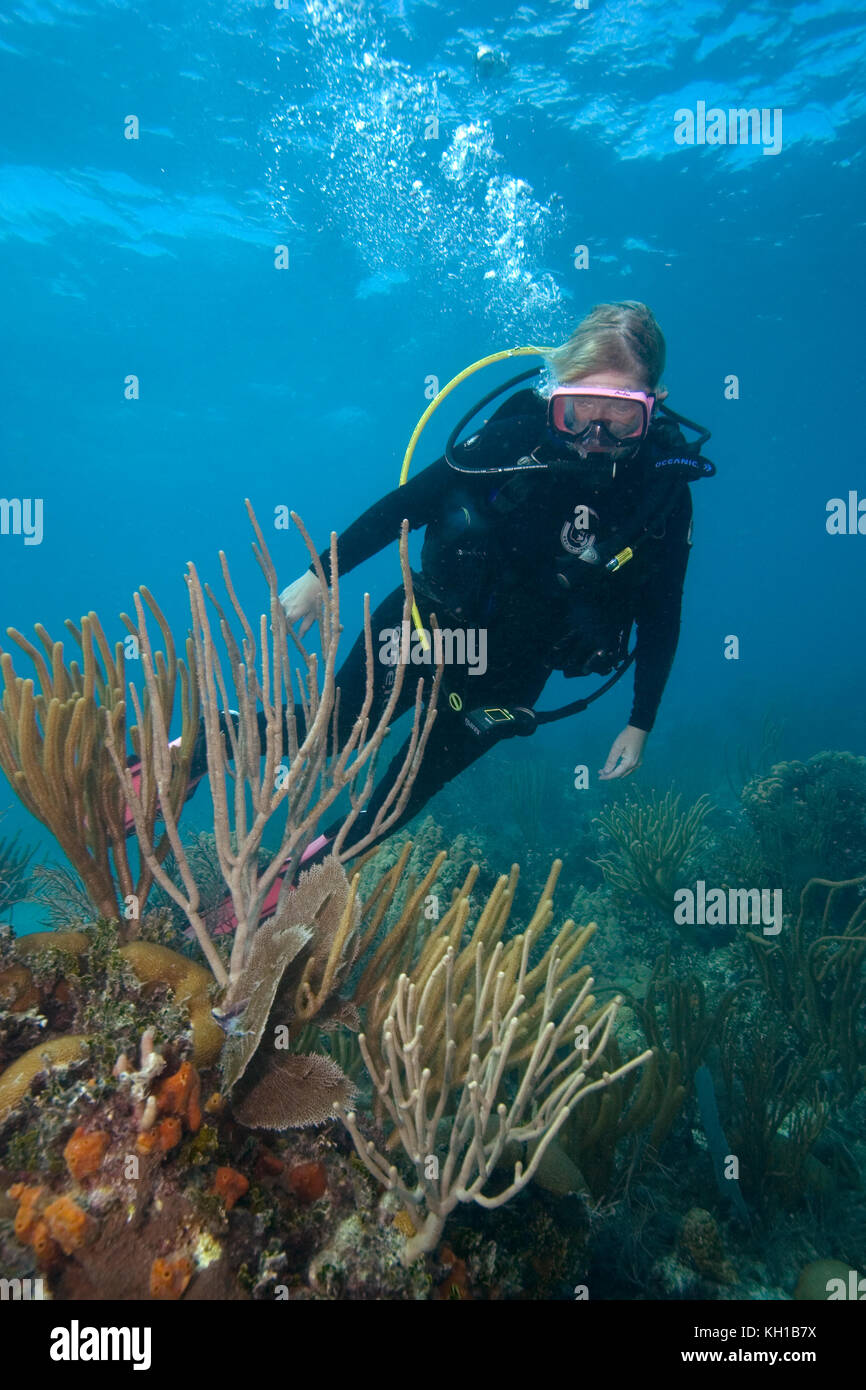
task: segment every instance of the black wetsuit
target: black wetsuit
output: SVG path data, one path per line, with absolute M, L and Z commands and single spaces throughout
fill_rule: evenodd
M 585 485 L 575 461 L 546 470 L 511 473 L 457 472 L 442 457 L 372 506 L 338 537 L 339 572 L 344 575 L 398 537 L 405 517 L 413 530 L 426 525 L 421 572 L 415 576 L 416 599 L 425 623 L 432 609 L 441 627 L 486 630 L 487 668 L 484 674 L 470 674 L 471 666 L 445 666 L 445 691 L 461 695 L 465 711 L 488 705 L 534 705 L 554 669 L 580 675 L 595 652 L 611 653 L 611 662 L 591 667 L 604 673 L 622 653 L 632 622 L 637 625 L 634 695 L 629 724 L 651 731 L 677 647 L 683 584 L 689 553 L 692 510 L 688 481 L 656 466 L 659 457 L 684 448 L 686 442 L 675 426 L 654 422 L 635 459 L 618 465 L 614 480 L 601 488 Z M 416 814 L 432 795 L 485 752 L 488 746 L 442 699 L 408 804 L 391 832 Z M 510 398 L 462 451 L 467 464 L 484 453 L 486 437 L 496 431 L 497 457 L 520 458 L 545 434 L 546 406 L 534 391 L 522 391 Z M 365 649 L 361 633 L 339 671 L 341 741 L 347 737 L 365 693 Z M 381 634 L 400 627 L 403 605 L 402 585 L 387 596 L 371 616 L 374 652 L 385 642 Z M 370 823 L 404 761 L 405 743 L 374 791 L 364 819 Z M 603 562 L 642 530 L 650 532 L 629 563 L 611 575 Z M 395 668 L 377 661 L 372 722 L 378 717 L 393 682 Z M 397 713 L 412 707 L 419 675 L 431 676 L 431 666 L 408 665 Z

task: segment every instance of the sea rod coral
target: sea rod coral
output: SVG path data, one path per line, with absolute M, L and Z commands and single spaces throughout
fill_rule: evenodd
M 337 1106 L 369 1171 L 402 1200 L 415 1230 L 404 1250 L 405 1264 L 436 1247 L 449 1213 L 461 1202 L 473 1201 L 487 1208 L 499 1207 L 518 1193 L 535 1174 L 551 1142 L 579 1102 L 650 1060 L 649 1050 L 608 1072 L 604 1061 L 621 998 L 596 1007 L 589 968 L 574 965 L 594 930 L 567 921 L 544 950 L 543 936 L 552 918 L 552 891 L 562 864 L 556 862 L 526 932 L 503 940 L 517 881 L 517 870 L 501 878 L 462 945 L 469 914 L 469 897 L 459 896 L 425 942 L 416 961 L 394 981 L 385 981 L 368 1014 L 368 1026 L 384 1013 L 378 1032 L 359 1036 L 360 1047 L 380 1105 L 415 1175 L 415 1184 L 363 1134 L 356 1112 Z M 530 1147 L 528 1163 L 518 1159 L 498 1192 L 490 1194 L 488 1186 L 514 1145 Z
M 168 719 L 141 601 L 135 598 L 147 701 L 131 686 L 130 693 L 138 720 L 148 724 L 153 758 L 143 766 L 140 787 L 136 786 L 110 722 L 106 722 L 106 742 L 133 817 L 143 859 L 157 882 L 183 910 L 220 985 L 237 981 L 247 961 L 268 893 L 284 875 L 278 910 L 284 904 L 304 848 L 314 836 L 324 814 L 345 791 L 352 805 L 330 852 L 342 863 L 362 851 L 393 824 L 406 804 L 435 716 L 441 666 L 423 709 L 423 680 L 417 683 L 413 732 L 399 777 L 368 828 L 352 843 L 351 833 L 372 789 L 377 756 L 393 719 L 406 669 L 398 665 L 394 685 L 378 719 L 371 723 L 374 660 L 368 597 L 365 602 L 364 630 L 368 677 L 363 705 L 343 746 L 337 746 L 335 731 L 337 645 L 341 631 L 336 536 L 332 534 L 330 587 L 311 541 L 298 517 L 292 514 L 312 557 L 321 590 L 321 660 L 307 652 L 288 624 L 280 602 L 275 569 L 251 505 L 246 503 L 257 541 L 253 548 L 269 590 L 269 612 L 261 616 L 257 635 L 237 597 L 224 553 L 220 553 L 223 580 L 242 635 L 236 636 L 228 616 L 190 563 L 187 573 L 198 693 L 203 719 L 216 848 L 236 923 L 228 975 L 208 933 L 201 906 L 201 895 L 180 837 L 177 809 L 172 801 Z M 179 886 L 156 858 L 149 839 L 146 807 L 155 790 L 181 882 Z M 413 601 L 405 526 L 400 549 L 405 589 L 404 618 L 407 622 Z M 224 671 L 204 594 L 214 607 L 229 660 Z M 265 834 L 277 830 L 278 846 L 264 866 L 259 860 Z M 296 656 L 304 670 L 296 704 L 292 665 Z
M 614 841 L 616 847 L 595 862 L 601 867 L 607 881 L 620 890 L 642 896 L 654 905 L 665 917 L 673 918 L 674 893 L 686 864 L 708 844 L 709 834 L 702 822 L 713 809 L 708 796 L 703 795 L 686 811 L 680 812 L 680 796 L 671 790 L 663 797 L 633 793 L 622 802 L 613 804 L 596 819 L 604 833 Z
M 136 866 L 128 853 L 125 797 L 114 773 L 104 733 L 108 729 L 113 745 L 125 750 L 128 738 L 136 755 L 146 766 L 154 755 L 151 721 L 142 718 L 128 726 L 125 701 L 126 651 L 122 641 L 112 647 L 95 612 L 67 626 L 81 652 L 81 661 L 64 662 L 63 642 L 54 642 L 41 624 L 35 627 L 42 650 L 11 627 L 7 636 L 30 658 L 38 681 L 17 675 L 10 651 L 0 653 L 4 689 L 0 714 L 0 767 L 26 808 L 48 828 L 78 872 L 97 913 L 124 922 L 118 901 L 133 895 L 141 911 L 152 883 L 152 867 L 160 864 L 170 849 L 167 835 L 155 833 L 160 814 L 176 815 L 185 797 L 198 725 L 197 684 L 189 674 L 195 658 L 188 642 L 185 661 L 177 657 L 169 626 L 151 594 L 142 588 L 139 608 L 148 607 L 162 634 L 165 651 L 151 652 L 153 689 L 166 720 L 170 722 L 179 686 L 182 723 L 181 738 L 162 754 L 166 766 L 159 807 L 153 783 L 142 790 L 139 809 L 140 841 L 148 846 L 144 862 Z M 121 615 L 131 637 L 138 638 L 133 622 Z

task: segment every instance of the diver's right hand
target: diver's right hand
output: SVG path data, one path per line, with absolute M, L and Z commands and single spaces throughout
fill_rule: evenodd
M 316 575 L 308 571 L 281 592 L 279 597 L 289 625 L 292 626 L 301 621 L 298 637 L 302 639 L 312 625 L 318 620 L 321 606 L 321 588 Z

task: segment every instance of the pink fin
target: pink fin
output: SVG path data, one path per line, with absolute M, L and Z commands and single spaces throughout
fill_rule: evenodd
M 135 830 L 134 820 L 128 806 L 124 810 L 124 828 L 128 838 Z M 130 769 L 134 788 L 137 794 L 140 790 L 141 772 L 140 762 Z M 192 792 L 202 778 L 190 779 L 188 794 Z M 169 747 L 180 747 L 183 738 L 179 736 L 169 742 Z
M 235 930 L 237 923 L 231 899 L 227 898 L 220 906 L 210 926 L 211 935 L 218 936 L 229 934 Z M 283 884 L 283 876 L 279 875 L 272 885 L 263 903 L 260 920 L 263 921 L 275 912 Z M 320 835 L 307 847 L 301 857 L 301 865 L 328 843 L 328 836 Z

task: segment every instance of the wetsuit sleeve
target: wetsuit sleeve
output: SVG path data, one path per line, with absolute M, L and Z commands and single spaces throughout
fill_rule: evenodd
M 410 479 L 405 486 L 393 489 L 369 508 L 338 536 L 338 561 L 340 575 L 349 572 L 388 544 L 398 539 L 403 518 L 408 518 L 411 531 L 427 524 L 434 516 L 449 482 L 450 470 L 443 456 Z M 320 557 L 326 575 L 330 580 L 329 549 L 325 549 Z
M 410 479 L 405 486 L 396 488 L 387 494 L 365 512 L 338 537 L 338 560 L 340 574 L 347 573 L 399 537 L 402 520 L 407 517 L 412 531 L 434 520 L 454 482 L 454 473 L 443 456 Z M 546 407 L 533 390 L 523 390 L 508 398 L 490 418 L 491 422 L 513 415 L 536 416 L 541 427 Z M 320 556 L 325 573 L 330 578 L 328 548 Z
M 628 724 L 648 732 L 652 729 L 678 645 L 683 587 L 690 549 L 689 541 L 692 513 L 691 495 L 688 486 L 684 484 L 683 497 L 668 520 L 664 540 L 657 543 L 660 553 L 641 588 L 634 606 L 637 629 L 637 642 L 635 666 L 634 698 Z

